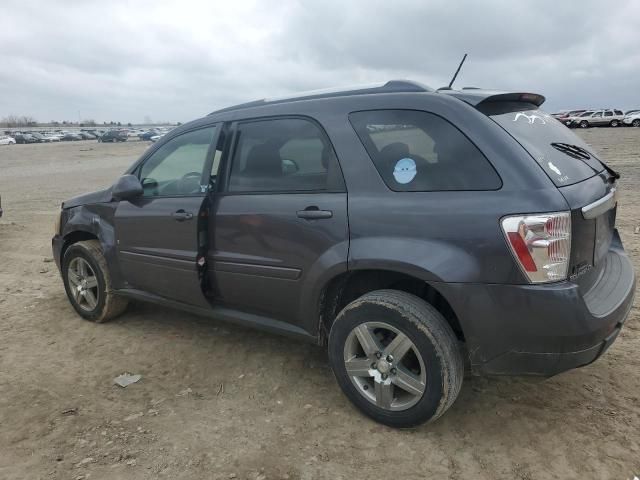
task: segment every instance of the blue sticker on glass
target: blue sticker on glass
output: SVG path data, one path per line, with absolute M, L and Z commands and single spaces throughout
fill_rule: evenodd
M 411 182 L 415 177 L 417 173 L 417 169 L 416 164 L 414 160 L 410 158 L 401 158 L 396 164 L 394 168 L 393 174 L 394 178 L 398 183 L 403 184 L 407 184 Z

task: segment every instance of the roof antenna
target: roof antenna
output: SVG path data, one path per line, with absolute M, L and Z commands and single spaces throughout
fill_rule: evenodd
M 465 53 L 456 71 L 447 88 L 447 89 L 451 89 L 453 84 L 457 77 L 461 69 L 461 68 L 467 57 L 467 54 Z

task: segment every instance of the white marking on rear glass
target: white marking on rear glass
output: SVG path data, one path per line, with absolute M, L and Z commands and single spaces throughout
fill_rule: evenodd
M 559 168 L 549 161 L 548 163 L 548 167 L 554 172 L 561 177 L 562 173 Z
M 513 120 L 515 122 L 519 120 L 521 118 L 525 118 L 528 122 L 530 124 L 534 124 L 536 120 L 539 120 L 541 124 L 546 124 L 546 122 L 544 118 L 540 115 L 534 113 L 530 114 L 528 114 L 521 112 L 517 112 Z

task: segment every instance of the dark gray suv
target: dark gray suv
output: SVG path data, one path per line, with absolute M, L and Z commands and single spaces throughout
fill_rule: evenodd
M 545 99 L 538 94 L 442 89 L 437 91 L 413 82 L 392 81 L 382 85 L 253 102 L 221 110 L 173 130 L 152 147 L 110 188 L 64 202 L 52 246 L 71 304 L 83 318 L 101 323 L 123 312 L 129 299 L 142 300 L 288 335 L 328 347 L 329 360 L 341 389 L 360 410 L 382 423 L 402 428 L 438 418 L 453 404 L 461 387 L 466 363 L 474 374 L 551 375 L 593 362 L 614 342 L 632 305 L 636 279 L 615 227 L 617 174 L 567 128 L 538 109 Z

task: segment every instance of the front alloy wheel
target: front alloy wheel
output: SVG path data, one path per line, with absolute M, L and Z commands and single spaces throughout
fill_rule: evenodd
M 116 295 L 112 288 L 109 269 L 100 244 L 97 240 L 87 240 L 75 243 L 69 246 L 64 254 L 61 271 L 67 295 L 72 306 L 80 316 L 87 320 L 99 323 L 115 318 L 123 312 L 127 305 L 127 300 L 123 297 Z
M 97 307 L 100 295 L 98 287 L 98 280 L 93 270 L 87 261 L 80 257 L 74 257 L 68 265 L 67 277 L 69 285 L 69 291 L 80 308 L 88 312 L 92 311 Z

